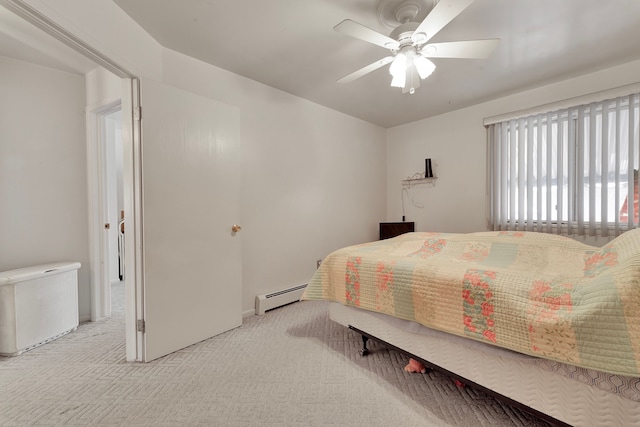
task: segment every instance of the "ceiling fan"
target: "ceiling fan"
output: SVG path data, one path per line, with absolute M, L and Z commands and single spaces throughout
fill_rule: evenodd
M 333 28 L 339 32 L 391 50 L 391 54 L 338 80 L 339 83 L 348 83 L 390 63 L 389 71 L 392 76 L 391 86 L 402 88 L 402 92 L 413 94 L 420 85 L 420 80 L 429 76 L 436 68 L 434 63 L 427 58 L 452 58 L 483 59 L 489 56 L 499 43 L 499 39 L 494 39 L 430 43 L 429 40 L 470 5 L 475 0 L 438 0 L 433 8 L 421 22 L 414 22 L 420 12 L 421 2 L 414 0 L 407 0 L 400 3 L 395 9 L 395 20 L 401 24 L 387 36 L 347 18 Z

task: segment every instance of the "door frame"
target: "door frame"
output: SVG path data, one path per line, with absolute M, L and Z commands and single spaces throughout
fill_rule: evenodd
M 128 236 L 125 240 L 125 269 L 128 273 L 125 277 L 126 301 L 126 345 L 127 361 L 144 362 L 144 296 L 143 217 L 143 200 L 141 128 L 140 91 L 140 80 L 136 78 L 123 79 L 122 105 L 127 105 L 128 114 L 122 113 L 123 135 L 123 158 L 125 223 L 129 230 Z
M 125 220 L 129 231 L 128 237 L 125 241 L 126 268 L 128 273 L 125 279 L 125 299 L 126 361 L 142 361 L 142 347 L 143 333 L 137 329 L 138 319 L 142 319 L 142 276 L 143 272 L 142 263 L 142 203 L 140 133 L 140 123 L 134 119 L 134 112 L 139 111 L 139 87 L 138 80 L 134 74 L 59 25 L 22 0 L 0 0 L 0 5 L 24 19 L 28 22 L 89 59 L 99 66 L 111 72 L 122 80 L 121 106 L 122 110 L 123 176 Z M 87 156 L 87 168 L 91 168 L 92 173 L 98 170 L 98 166 L 90 162 Z M 93 196 L 89 196 L 89 212 L 97 212 L 93 205 Z M 101 260 L 90 259 L 91 267 L 99 266 Z M 95 253 L 95 245 L 101 246 L 92 240 L 90 245 Z M 94 221 L 93 214 L 89 216 L 89 222 Z M 94 234 L 90 229 L 90 237 Z M 88 183 L 89 189 L 93 185 Z

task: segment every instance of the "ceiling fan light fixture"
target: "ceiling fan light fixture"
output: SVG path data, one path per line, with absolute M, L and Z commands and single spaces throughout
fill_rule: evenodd
M 424 79 L 431 75 L 435 69 L 435 64 L 412 49 L 408 49 L 403 52 L 399 52 L 393 60 L 390 66 L 389 71 L 392 76 L 391 87 L 403 88 L 403 93 L 408 93 L 413 94 L 420 85 L 420 79 Z M 408 81 L 411 88 L 407 89 Z
M 413 62 L 418 73 L 421 79 L 425 79 L 432 74 L 436 67 L 434 63 L 426 58 L 420 55 L 416 55 Z
M 389 70 L 390 74 L 395 78 L 405 73 L 407 66 L 407 56 L 401 52 L 396 55 L 391 64 Z
M 391 86 L 394 87 L 400 88 L 404 88 L 406 84 L 406 74 L 407 73 L 403 72 L 395 75 L 394 74 L 391 82 Z

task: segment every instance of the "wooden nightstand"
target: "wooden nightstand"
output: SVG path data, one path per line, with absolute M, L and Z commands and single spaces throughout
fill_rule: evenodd
M 409 232 L 414 232 L 414 222 L 388 222 L 384 223 L 379 223 L 379 230 L 380 240 L 391 238 Z

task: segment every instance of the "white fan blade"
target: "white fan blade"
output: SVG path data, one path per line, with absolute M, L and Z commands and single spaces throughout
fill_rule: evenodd
M 335 26 L 334 29 L 339 32 L 388 49 L 397 49 L 399 46 L 398 42 L 376 31 L 349 19 L 346 19 Z
M 456 17 L 475 0 L 440 0 L 414 32 L 412 36 L 414 43 L 425 43 Z M 419 34 L 423 34 L 427 37 L 422 36 Z
M 354 72 L 336 81 L 342 83 L 348 83 L 373 71 L 383 66 L 392 62 L 394 58 L 393 56 L 388 56 L 377 61 Z
M 461 41 L 454 42 L 432 43 L 423 47 L 420 52 L 424 57 L 431 58 L 450 58 L 473 59 L 483 59 L 488 57 L 499 44 L 500 39 L 489 39 L 485 40 Z

